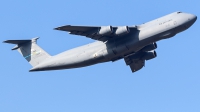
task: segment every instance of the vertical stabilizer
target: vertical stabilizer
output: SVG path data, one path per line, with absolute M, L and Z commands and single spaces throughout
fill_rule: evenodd
M 38 37 L 36 38 L 34 38 L 30 40 L 10 40 L 4 41 L 5 43 L 16 44 L 16 46 L 11 50 L 18 50 L 19 53 L 30 63 L 33 67 L 39 64 L 46 59 L 52 56 L 49 55 L 49 54 L 40 47 L 37 44 L 37 39 L 39 39 Z

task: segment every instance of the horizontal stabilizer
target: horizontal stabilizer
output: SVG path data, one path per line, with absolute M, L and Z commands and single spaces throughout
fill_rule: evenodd
M 7 40 L 5 41 L 4 42 L 4 43 L 17 44 L 21 44 L 31 42 L 31 40 Z

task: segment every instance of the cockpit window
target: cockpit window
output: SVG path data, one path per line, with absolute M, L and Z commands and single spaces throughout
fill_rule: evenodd
M 183 12 L 177 12 L 177 14 L 181 13 Z

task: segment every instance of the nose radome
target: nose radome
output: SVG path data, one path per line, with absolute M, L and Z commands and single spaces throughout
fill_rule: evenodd
M 197 21 L 197 16 L 196 15 L 192 15 L 194 16 L 192 17 L 195 23 L 196 19 Z
M 187 18 L 193 22 L 193 23 L 197 20 L 197 16 L 192 14 L 189 14 L 189 18 Z

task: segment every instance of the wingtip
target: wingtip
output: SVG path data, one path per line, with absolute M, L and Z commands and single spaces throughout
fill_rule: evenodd
M 53 29 L 55 30 L 59 30 L 61 28 L 58 27 L 56 28 Z
M 8 43 L 8 40 L 6 40 L 1 43 Z
M 70 25 L 63 25 L 65 26 L 60 26 L 56 28 L 53 29 L 55 30 L 62 30 L 62 28 L 68 26 L 72 26 Z

